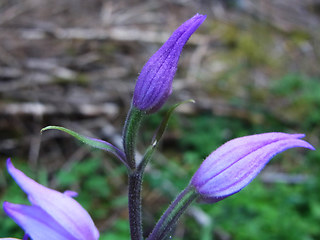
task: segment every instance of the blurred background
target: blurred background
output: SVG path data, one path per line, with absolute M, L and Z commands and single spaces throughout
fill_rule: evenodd
M 40 134 L 40 129 L 49 125 L 61 125 L 88 136 L 101 138 L 121 146 L 121 128 L 129 108 L 136 77 L 146 61 L 181 23 L 198 12 L 207 15 L 207 19 L 190 40 L 184 49 L 174 83 L 174 91 L 164 109 L 146 119 L 139 137 L 138 149 L 142 154 L 148 145 L 155 130 L 170 104 L 192 98 L 196 100 L 196 104 L 186 104 L 178 108 L 172 119 L 159 149 L 147 170 L 143 187 L 143 210 L 145 237 L 149 234 L 154 224 L 171 201 L 188 183 L 191 177 L 206 156 L 226 141 L 240 136 L 271 131 L 306 134 L 306 140 L 317 148 L 319 144 L 320 122 L 320 69 L 319 65 L 320 43 L 320 0 L 314 0 L 255 0 L 174 0 L 170 1 L 80 0 L 0 0 L 0 200 L 27 204 L 26 196 L 7 174 L 4 161 L 10 156 L 17 167 L 41 183 L 61 191 L 69 189 L 79 192 L 78 201 L 89 211 L 100 231 L 102 240 L 129 239 L 126 168 L 103 152 L 84 146 L 62 132 L 50 131 Z M 256 179 L 241 192 L 218 203 L 210 205 L 194 204 L 176 227 L 172 239 L 200 240 L 255 240 L 274 239 L 305 240 L 320 239 L 320 152 L 300 149 L 291 149 L 274 158 Z M 0 210 L 0 237 L 22 237 L 23 231 Z

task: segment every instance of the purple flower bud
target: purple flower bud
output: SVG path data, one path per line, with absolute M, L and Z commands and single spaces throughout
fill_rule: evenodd
M 9 158 L 7 161 L 7 169 L 16 182 L 28 196 L 28 198 L 32 205 L 23 205 L 4 202 L 3 206 L 6 213 L 34 240 L 52 239 L 67 240 L 97 240 L 99 237 L 99 233 L 91 218 L 84 208 L 76 201 L 71 197 L 76 195 L 76 193 L 71 191 L 67 191 L 63 193 L 47 188 L 28 177 L 22 172 L 14 167 Z
M 190 37 L 207 17 L 203 15 L 197 14 L 196 15 L 182 24 L 170 37 L 163 45 L 149 60 L 144 66 L 137 80 L 133 98 L 133 105 L 137 108 L 148 113 L 153 113 L 160 109 L 172 92 L 172 81 L 176 71 L 178 62 L 182 49 Z
M 191 181 L 192 184 L 205 202 L 216 202 L 238 192 L 253 180 L 256 176 L 263 168 L 272 157 L 281 152 L 290 148 L 301 147 L 314 150 L 313 146 L 312 146 L 304 140 L 298 139 L 304 137 L 304 134 L 291 134 L 272 132 L 274 133 L 267 133 L 242 137 L 231 140 L 226 143 L 210 154 L 203 162 L 200 167 L 194 175 Z

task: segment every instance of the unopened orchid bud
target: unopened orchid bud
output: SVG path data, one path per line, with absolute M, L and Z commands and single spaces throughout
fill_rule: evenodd
M 205 15 L 196 14 L 195 16 L 185 22 L 179 27 L 174 32 L 158 51 L 154 54 L 144 66 L 137 80 L 134 92 L 133 101 L 133 105 L 138 109 L 150 113 L 155 112 L 161 108 L 168 98 L 172 91 L 172 81 L 176 72 L 178 62 L 182 49 L 190 37 L 202 23 L 206 17 Z
M 314 150 L 313 146 L 300 138 L 304 137 L 304 134 L 290 134 L 274 132 L 241 137 L 234 139 L 226 143 L 210 154 L 204 161 L 192 178 L 191 183 L 195 188 L 205 202 L 216 202 L 236 193 L 249 184 L 264 167 L 272 157 L 281 152 L 294 147 L 302 147 Z

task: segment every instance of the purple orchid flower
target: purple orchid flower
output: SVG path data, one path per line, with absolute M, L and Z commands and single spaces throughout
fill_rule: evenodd
M 203 201 L 208 202 L 216 202 L 225 198 L 238 192 L 252 181 L 268 162 L 275 155 L 290 148 L 301 147 L 313 150 L 315 149 L 307 142 L 299 138 L 304 138 L 305 134 L 290 134 L 274 132 L 248 136 L 237 138 L 227 142 L 209 155 L 204 161 L 192 178 L 191 183 L 200 195 Z
M 180 27 L 176 29 L 167 41 L 163 45 L 149 60 L 144 66 L 137 80 L 134 92 L 133 101 L 133 105 L 137 108 L 148 113 L 152 113 L 155 112 L 161 108 L 168 98 L 172 91 L 172 83 L 177 67 L 178 62 L 182 49 L 190 37 L 202 23 L 205 20 L 206 16 L 197 14 L 195 16 L 183 23 Z
M 63 193 L 50 189 L 36 182 L 14 167 L 10 159 L 7 159 L 7 168 L 9 173 L 21 188 L 28 196 L 28 198 L 32 205 L 23 205 L 4 202 L 3 207 L 6 214 L 10 217 L 34 240 L 95 240 L 99 238 L 99 233 L 87 211 L 76 201 L 71 197 L 75 197 L 78 194 L 70 190 Z

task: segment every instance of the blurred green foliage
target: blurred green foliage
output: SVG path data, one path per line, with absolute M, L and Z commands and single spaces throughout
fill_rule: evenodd
M 292 73 L 285 75 L 282 79 L 276 80 L 271 88 L 274 96 L 279 98 L 285 98 L 287 102 L 285 106 L 281 106 L 281 111 L 283 111 L 296 121 L 304 119 L 300 123 L 302 128 L 308 131 L 316 130 L 315 127 L 319 129 L 320 115 L 320 79 L 313 77 L 309 77 L 302 74 L 294 74 Z

